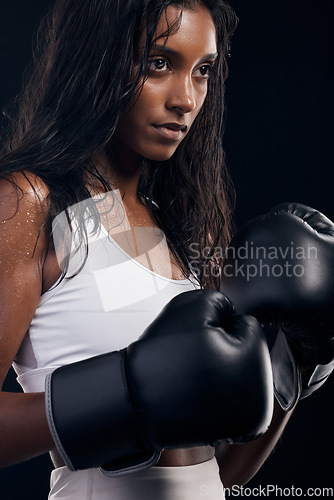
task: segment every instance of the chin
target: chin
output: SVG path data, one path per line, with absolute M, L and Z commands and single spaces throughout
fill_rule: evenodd
M 177 147 L 169 148 L 165 148 L 164 151 L 161 147 L 160 151 L 152 151 L 148 152 L 144 155 L 148 160 L 161 162 L 162 161 L 166 161 L 170 159 L 173 155 L 177 149 L 178 145 Z

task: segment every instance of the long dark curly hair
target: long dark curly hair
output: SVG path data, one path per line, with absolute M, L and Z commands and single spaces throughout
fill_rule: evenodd
M 62 211 L 91 196 L 86 179 L 93 179 L 100 190 L 109 191 L 111 187 L 94 165 L 93 156 L 112 147 L 112 139 L 119 120 L 145 80 L 148 56 L 159 19 L 170 4 L 190 9 L 197 4 L 204 4 L 211 13 L 217 32 L 218 58 L 209 79 L 207 96 L 203 106 L 192 127 L 171 158 L 164 162 L 145 160 L 138 189 L 160 228 L 164 231 L 172 252 L 186 276 L 192 269 L 202 286 L 218 288 L 221 253 L 217 249 L 225 248 L 230 237 L 233 203 L 233 187 L 226 167 L 222 141 L 224 122 L 224 82 L 227 75 L 227 59 L 230 48 L 230 40 L 238 21 L 233 9 L 223 0 L 57 0 L 43 18 L 36 37 L 32 67 L 22 92 L 5 112 L 11 123 L 10 132 L 4 142 L 0 162 L 0 177 L 13 180 L 12 174 L 19 171 L 35 173 L 49 188 L 48 204 L 51 220 Z M 147 41 L 139 68 L 135 63 L 137 47 L 143 26 L 147 33 Z M 194 264 L 194 247 L 199 257 Z M 175 25 L 164 35 L 172 35 Z

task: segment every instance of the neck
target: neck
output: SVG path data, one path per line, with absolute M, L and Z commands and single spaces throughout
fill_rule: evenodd
M 126 201 L 134 201 L 138 200 L 138 185 L 143 162 L 143 158 L 130 150 L 121 148 L 113 148 L 113 152 L 112 155 L 106 151 L 94 157 L 94 162 L 99 172 L 109 183 L 114 189 L 119 189 Z

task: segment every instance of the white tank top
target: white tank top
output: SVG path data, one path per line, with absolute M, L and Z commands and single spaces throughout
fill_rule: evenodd
M 13 367 L 18 375 L 17 379 L 25 392 L 43 392 L 46 375 L 60 366 L 78 361 L 86 358 L 124 348 L 137 339 L 171 299 L 180 293 L 198 288 L 198 284 L 192 279 L 175 280 L 161 276 L 133 258 L 109 235 L 102 225 L 96 234 L 89 234 L 88 245 L 88 257 L 82 270 L 72 278 L 66 278 L 41 296 L 34 318 L 13 363 Z M 78 254 L 72 254 L 67 276 L 71 276 L 73 269 L 77 269 Z M 123 230 L 128 221 L 123 220 L 118 230 Z

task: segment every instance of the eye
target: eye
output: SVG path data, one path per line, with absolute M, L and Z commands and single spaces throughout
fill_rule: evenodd
M 195 76 L 198 76 L 203 78 L 208 79 L 211 71 L 212 69 L 212 65 L 208 64 L 206 64 L 201 66 L 195 70 Z
M 148 60 L 147 68 L 150 72 L 151 71 L 159 72 L 168 70 L 167 60 L 161 58 L 157 58 L 149 61 Z

